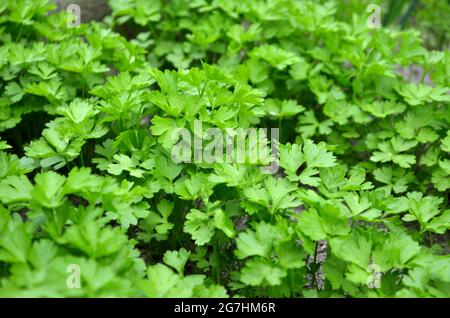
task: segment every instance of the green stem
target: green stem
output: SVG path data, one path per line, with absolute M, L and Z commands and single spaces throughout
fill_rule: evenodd
M 23 27 L 23 26 L 21 23 L 20 25 L 17 36 L 16 41 L 17 42 L 18 42 L 22 35 Z
M 142 117 L 143 110 L 143 106 L 141 106 L 140 109 L 138 119 L 136 124 L 136 128 L 134 129 L 138 130 L 140 129 Z
M 433 239 L 432 232 L 428 231 L 428 234 L 429 246 L 432 247 L 434 243 Z
M 406 24 L 406 23 L 414 11 L 415 11 L 419 4 L 419 0 L 413 0 L 408 8 L 407 12 L 402 16 L 399 22 L 401 28 L 404 28 Z
M 220 256 L 219 250 L 219 246 L 217 240 L 215 240 L 213 246 L 213 251 L 217 258 L 218 256 L 219 254 Z M 216 283 L 220 284 L 220 273 L 219 268 L 217 265 L 215 268 Z
M 314 262 L 316 263 L 317 257 L 318 245 L 318 241 L 316 241 L 315 244 L 314 258 Z
M 121 115 L 119 119 L 120 127 L 120 132 L 123 132 L 124 128 L 123 130 L 124 123 L 123 125 L 123 119 Z
M 280 116 L 278 120 L 279 136 L 280 142 L 282 139 L 282 117 Z
M 421 76 L 420 83 L 424 84 L 423 83 L 424 81 L 428 72 L 428 69 L 424 68 L 422 73 Z
M 317 292 L 319 292 L 319 288 L 316 277 L 318 266 L 315 266 L 315 269 L 313 275 L 313 281 Z M 315 265 L 317 265 L 317 259 L 318 245 L 318 241 L 315 242 L 314 260 Z
M 83 167 L 85 166 L 84 157 L 83 151 L 81 148 L 80 154 L 81 166 Z

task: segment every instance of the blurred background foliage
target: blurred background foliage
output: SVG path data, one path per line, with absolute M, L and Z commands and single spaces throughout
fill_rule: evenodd
M 380 6 L 381 10 L 382 26 L 404 29 L 413 27 L 421 31 L 425 46 L 430 49 L 441 50 L 448 48 L 449 42 L 450 20 L 450 0 L 340 0 L 337 14 L 338 18 L 343 21 L 347 21 L 352 18 L 351 16 L 355 14 L 364 14 L 370 4 L 376 4 Z M 322 4 L 330 0 L 321 0 Z
M 367 14 L 367 9 L 370 4 L 378 4 L 381 8 L 382 25 L 397 28 L 409 28 L 413 27 L 421 31 L 425 46 L 430 49 L 441 50 L 448 48 L 449 43 L 450 19 L 450 0 L 337 0 L 338 6 L 337 17 L 343 21 L 349 21 L 354 14 Z M 87 8 L 83 14 L 84 23 L 91 20 L 100 20 L 110 13 L 110 8 L 108 7 L 107 0 L 54 0 L 57 2 L 59 9 L 65 8 L 68 4 L 73 3 L 78 4 L 83 8 Z M 320 0 L 321 3 L 331 2 L 329 0 Z

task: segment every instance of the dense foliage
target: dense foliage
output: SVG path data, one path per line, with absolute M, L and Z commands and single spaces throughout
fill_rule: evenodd
M 366 6 L 342 7 L 340 1 L 288 0 L 110 0 L 112 14 L 102 22 L 83 23 L 78 29 L 67 24 L 69 14 L 50 12 L 56 7 L 47 0 L 4 0 L 0 5 L 0 296 L 31 297 L 227 297 L 450 297 L 450 260 L 448 242 L 450 223 L 450 100 L 449 89 L 450 55 L 442 39 L 424 48 L 421 32 L 409 27 L 368 28 Z M 174 128 L 184 127 L 194 132 L 193 121 L 200 121 L 203 128 L 280 127 L 279 170 L 276 174 L 260 173 L 263 162 L 249 163 L 175 163 L 170 155 L 176 141 L 170 137 Z M 70 288 L 68 281 L 73 265 L 80 267 L 81 288 Z M 414 66 L 422 71 L 418 79 L 410 78 L 404 71 Z M 426 17 L 435 7 L 431 4 L 416 15 Z M 449 14 L 449 8 L 438 1 L 430 1 L 441 7 L 440 14 Z M 427 25 L 425 30 L 439 36 L 439 27 Z

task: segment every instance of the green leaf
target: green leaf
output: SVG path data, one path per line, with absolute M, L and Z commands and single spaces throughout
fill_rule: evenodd
M 184 276 L 184 268 L 187 261 L 188 260 L 191 253 L 185 249 L 183 248 L 178 251 L 167 251 L 164 253 L 163 262 L 172 267 L 182 276 Z
M 214 226 L 219 229 L 223 231 L 229 238 L 234 238 L 235 234 L 234 224 L 233 224 L 232 220 L 227 217 L 225 213 L 222 209 L 219 209 L 214 211 Z
M 277 178 L 271 176 L 264 181 L 264 186 L 260 184 L 252 187 L 244 189 L 244 195 L 252 202 L 265 206 L 270 212 L 272 214 L 279 210 L 297 207 L 302 203 L 293 192 L 297 190 L 296 186 L 285 179 Z
M 30 230 L 30 223 L 26 224 L 16 218 L 16 219 L 10 221 L 3 225 L 0 229 L 2 231 L 2 235 L 0 238 L 0 260 L 5 262 L 16 263 L 16 262 L 25 263 L 27 260 L 32 241 L 32 234 Z
M 186 220 L 184 224 L 184 232 L 191 234 L 192 238 L 194 239 L 196 244 L 200 246 L 204 245 L 209 242 L 214 234 L 214 219 L 210 218 L 207 213 L 201 211 L 197 209 L 191 209 L 189 213 L 186 216 Z
M 363 234 L 354 231 L 351 235 L 340 237 L 333 238 L 329 241 L 330 243 L 332 253 L 339 258 L 348 262 L 353 263 L 364 269 L 368 268 L 372 248 L 372 244 L 370 240 Z
M 246 258 L 250 256 L 267 256 L 271 249 L 273 243 L 272 240 L 274 240 L 276 233 L 276 229 L 271 225 L 263 222 L 256 225 L 256 231 L 248 230 L 246 232 L 240 233 L 236 241 L 237 249 L 235 253 L 238 258 L 242 259 Z
M 408 168 L 417 161 L 416 160 L 415 156 L 411 154 L 401 154 L 404 152 L 416 146 L 418 141 L 406 140 L 400 137 L 393 137 L 389 142 L 385 141 L 378 144 L 378 147 L 381 151 L 374 152 L 370 159 L 375 162 L 387 162 L 391 161 L 397 164 L 403 168 Z
M 35 180 L 36 184 L 32 192 L 32 197 L 36 202 L 44 207 L 49 208 L 55 208 L 63 204 L 65 199 L 63 190 L 66 179 L 65 177 L 56 173 L 57 172 L 50 171 L 36 175 Z
M 294 181 L 299 181 L 306 185 L 317 186 L 318 184 L 319 180 L 315 175 L 319 174 L 319 170 L 315 168 L 325 168 L 334 166 L 336 158 L 334 156 L 331 152 L 327 152 L 325 143 L 321 142 L 316 145 L 310 140 L 306 140 L 303 146 L 295 144 L 287 144 L 286 146 L 280 145 L 280 165 L 285 168 L 288 175 L 289 180 Z M 299 174 L 298 170 L 304 166 L 304 168 Z
M 298 56 L 292 52 L 287 51 L 280 48 L 276 46 L 265 44 L 261 46 L 254 49 L 250 52 L 250 57 L 262 59 L 266 61 L 270 64 L 275 67 L 279 70 L 284 70 L 287 66 L 300 62 L 300 60 Z
M 432 219 L 425 227 L 426 230 L 439 234 L 445 234 L 448 229 L 449 231 L 450 227 L 450 210 L 447 210 L 439 216 Z
M 242 269 L 240 277 L 241 281 L 246 284 L 252 286 L 275 286 L 281 284 L 281 279 L 286 276 L 287 273 L 278 267 L 270 263 L 270 261 L 260 258 L 254 258 L 246 262 L 245 267 Z
M 162 264 L 157 264 L 148 267 L 147 272 L 147 279 L 141 282 L 141 287 L 146 297 L 154 298 L 171 297 L 178 297 L 185 298 L 192 297 L 194 288 L 204 283 L 204 275 L 191 275 L 184 277 L 184 278 L 176 274 L 166 266 Z
M 31 195 L 33 188 L 30 182 L 26 176 L 23 175 L 19 176 L 10 176 L 0 181 L 0 200 L 4 203 L 27 202 L 31 200 L 32 195 Z
M 325 239 L 329 236 L 335 236 L 346 235 L 350 230 L 348 219 L 339 208 L 330 204 L 325 204 L 317 210 L 313 208 L 303 212 L 298 217 L 297 229 L 313 240 L 317 241 Z

